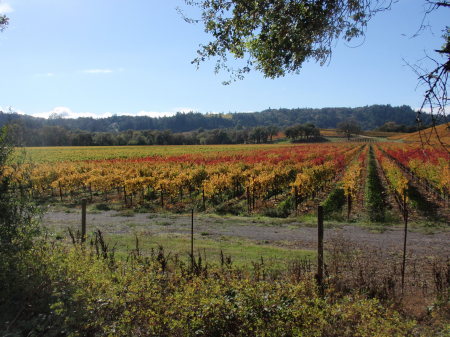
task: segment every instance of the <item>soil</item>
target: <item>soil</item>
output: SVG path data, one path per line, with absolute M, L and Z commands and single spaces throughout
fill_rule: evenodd
M 194 216 L 195 233 L 208 233 L 208 238 L 219 240 L 224 237 L 234 237 L 254 241 L 258 243 L 275 245 L 297 249 L 315 249 L 317 245 L 317 230 L 314 225 L 297 222 L 295 218 L 281 219 L 260 218 L 250 217 L 219 216 L 199 213 Z M 190 214 L 174 214 L 136 213 L 125 216 L 116 211 L 104 211 L 87 214 L 88 231 L 99 229 L 104 233 L 119 234 L 147 233 L 141 235 L 150 235 L 170 233 L 189 234 L 191 221 Z M 382 232 L 378 232 L 355 225 L 325 223 L 325 243 L 338 239 L 344 242 L 371 249 L 380 249 L 384 251 L 394 251 L 401 250 L 403 246 L 403 229 L 399 227 L 384 227 Z M 408 232 L 408 251 L 413 254 L 428 255 L 450 256 L 450 230 L 445 230 L 438 233 L 428 234 L 420 232 Z M 58 231 L 65 231 L 67 227 L 76 228 L 80 227 L 81 218 L 80 211 L 75 209 L 71 212 L 50 211 L 44 215 L 43 223 L 51 229 Z

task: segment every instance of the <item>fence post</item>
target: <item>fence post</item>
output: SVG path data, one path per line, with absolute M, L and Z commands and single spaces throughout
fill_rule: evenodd
M 202 188 L 202 202 L 203 210 L 206 211 L 206 201 L 204 188 Z
M 298 190 L 297 186 L 294 186 L 294 203 L 295 211 L 295 215 L 298 215 Z
M 194 209 L 192 209 L 191 212 L 191 263 L 192 273 L 194 270 Z
M 247 203 L 248 209 L 248 213 L 252 212 L 251 211 L 251 203 L 250 190 L 248 185 L 246 188 Z
M 403 253 L 402 268 L 401 272 L 402 296 L 404 292 L 404 281 L 406 265 L 406 258 L 407 238 L 408 217 L 408 212 L 406 198 L 406 190 L 404 193 L 403 208 L 404 228 L 404 232 Z
M 63 194 L 61 184 L 62 183 L 58 182 L 59 189 L 60 199 L 61 203 L 63 200 Z
M 81 242 L 84 243 L 86 239 L 86 207 L 87 203 L 86 199 L 82 199 L 82 212 L 81 231 Z
M 324 235 L 323 222 L 323 206 L 319 205 L 321 206 L 318 206 L 318 262 L 317 277 L 317 281 L 319 288 L 320 294 L 323 295 L 323 267 L 324 263 L 323 250 L 323 239 Z
M 350 219 L 352 204 L 352 198 L 350 192 L 347 196 L 347 220 L 351 220 Z

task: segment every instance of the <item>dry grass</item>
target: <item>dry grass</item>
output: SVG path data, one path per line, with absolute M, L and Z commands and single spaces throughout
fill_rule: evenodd
M 390 140 L 401 140 L 411 142 L 420 142 L 424 141 L 426 143 L 435 144 L 439 143 L 438 136 L 442 143 L 447 144 L 445 145 L 450 146 L 450 124 L 443 124 L 438 126 L 434 128 L 429 128 L 418 132 L 407 134 L 400 135 L 389 137 Z
M 356 290 L 369 297 L 377 298 L 392 304 L 401 312 L 420 321 L 427 321 L 438 316 L 449 312 L 450 308 L 449 300 L 450 274 L 450 262 L 449 257 L 439 256 L 423 256 L 408 254 L 406 262 L 404 287 L 402 287 L 401 277 L 402 263 L 402 253 L 398 251 L 387 251 L 359 246 L 342 238 L 335 238 L 328 243 L 328 257 L 326 261 L 326 267 L 328 287 L 334 292 L 350 293 Z M 439 309 L 434 315 L 430 315 L 430 308 Z

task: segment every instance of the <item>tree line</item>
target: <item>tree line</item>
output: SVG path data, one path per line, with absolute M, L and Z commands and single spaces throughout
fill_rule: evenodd
M 36 129 L 27 127 L 20 123 L 10 123 L 8 127 L 8 135 L 10 143 L 19 146 L 111 146 L 134 145 L 175 145 L 244 144 L 249 143 L 260 144 L 273 142 L 278 134 L 284 130 L 272 125 L 265 127 L 218 129 L 208 130 L 200 129 L 191 132 L 175 133 L 170 130 L 129 130 L 118 132 L 90 132 L 79 130 L 69 130 L 60 126 L 46 126 Z M 311 124 L 293 126 L 285 130 L 287 137 L 295 141 L 308 140 L 319 137 L 320 133 L 318 128 Z
M 355 120 L 363 130 L 370 130 L 380 127 L 388 121 L 409 126 L 415 126 L 416 112 L 408 106 L 393 107 L 389 105 L 373 105 L 359 108 L 332 108 L 312 109 L 306 108 L 284 109 L 268 109 L 260 112 L 248 113 L 204 114 L 196 112 L 184 113 L 178 113 L 174 116 L 155 118 L 140 116 L 113 116 L 106 118 L 92 118 L 82 117 L 74 119 L 65 118 L 61 115 L 54 114 L 48 119 L 35 117 L 13 113 L 0 112 L 0 126 L 12 123 L 18 123 L 30 129 L 36 129 L 48 126 L 57 126 L 72 130 L 79 130 L 91 132 L 118 132 L 130 130 L 170 130 L 175 133 L 194 131 L 201 128 L 205 130 L 239 128 L 252 128 L 260 126 L 268 127 L 273 125 L 282 129 L 297 124 L 311 123 L 320 128 L 336 128 L 338 124 L 347 120 Z M 424 115 L 425 125 L 428 117 Z

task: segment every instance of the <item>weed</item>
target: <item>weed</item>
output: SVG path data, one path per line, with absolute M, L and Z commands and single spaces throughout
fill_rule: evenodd
M 123 209 L 121 210 L 116 212 L 113 216 L 130 217 L 136 216 L 133 209 Z
M 342 211 L 343 206 L 345 205 L 346 199 L 344 191 L 340 186 L 336 186 L 328 196 L 322 204 L 324 213 L 326 219 L 331 219 L 340 218 L 339 216 Z
M 94 205 L 93 209 L 100 211 L 107 211 L 111 210 L 110 205 L 109 205 L 105 203 L 101 203 Z

